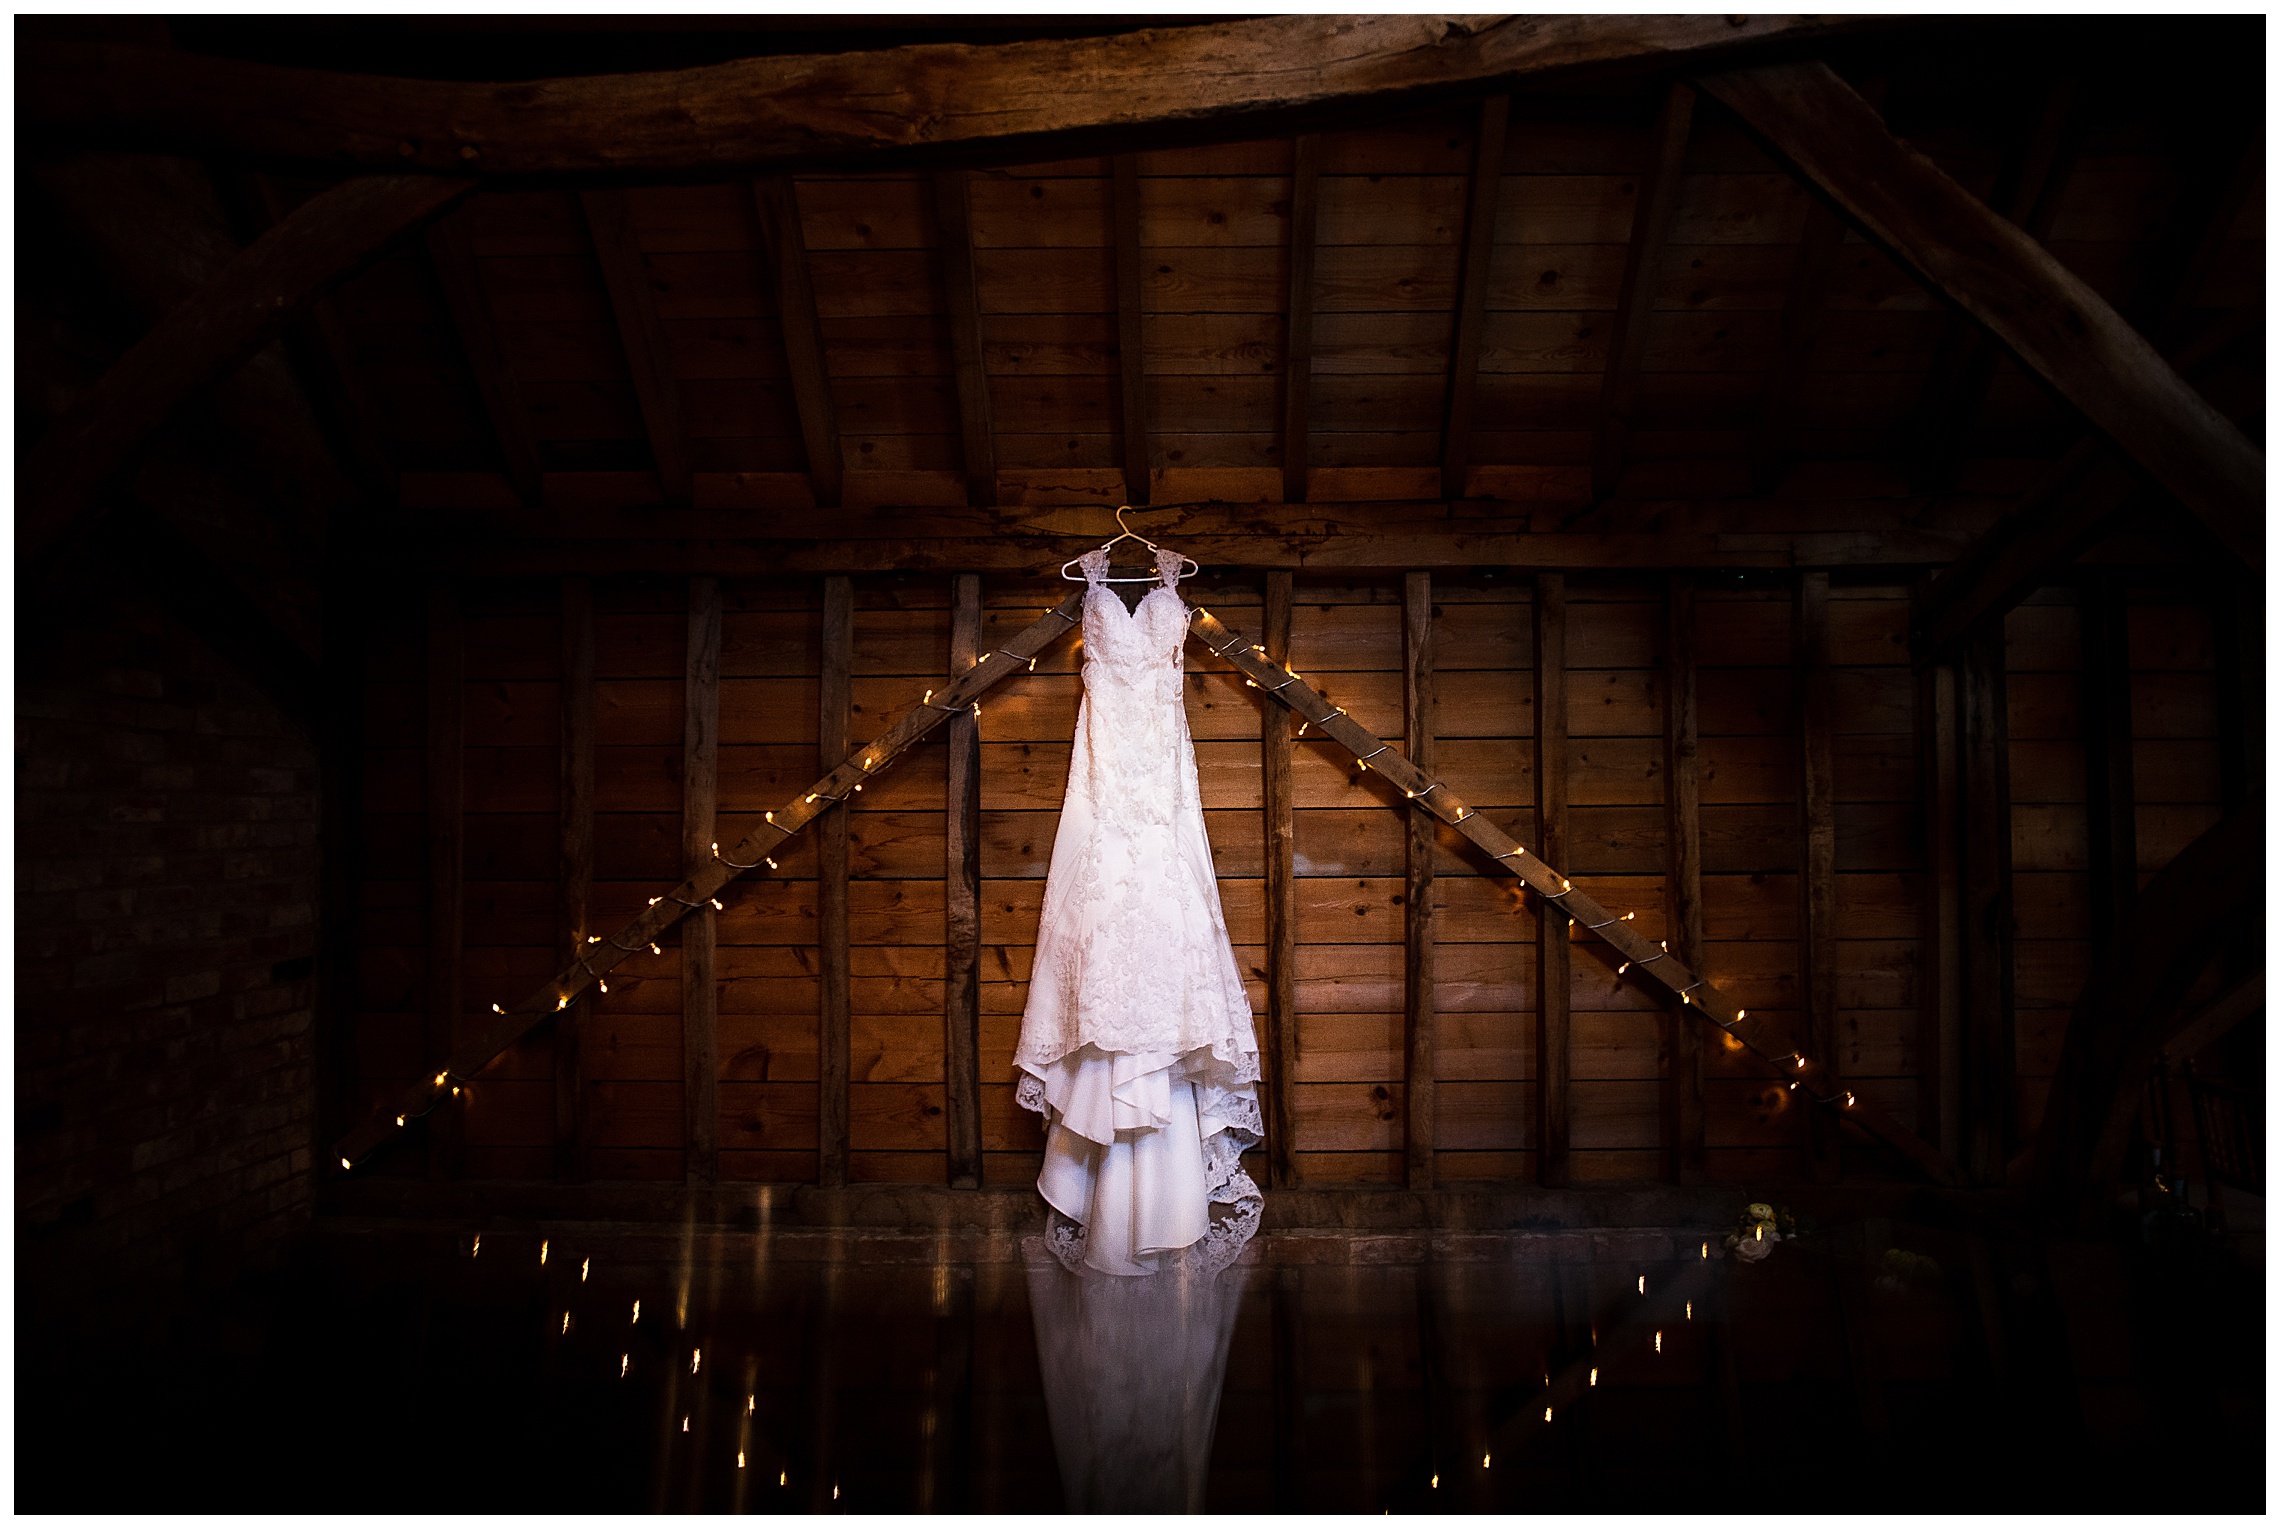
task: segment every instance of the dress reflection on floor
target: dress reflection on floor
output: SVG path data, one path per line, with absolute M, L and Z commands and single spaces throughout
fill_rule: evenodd
M 1029 1237 L 1022 1248 L 1042 1382 L 1068 1510 L 1082 1512 L 1201 1512 L 1229 1349 L 1250 1266 L 1240 1261 L 1214 1271 L 1178 1265 L 1144 1277 L 1072 1272 L 1047 1250 L 1042 1237 Z

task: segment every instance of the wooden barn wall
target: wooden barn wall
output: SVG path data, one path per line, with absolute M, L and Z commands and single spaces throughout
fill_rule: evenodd
M 357 1089 L 365 1102 L 390 1096 L 432 1063 L 431 982 L 448 982 L 450 935 L 430 919 L 432 866 L 456 836 L 462 858 L 459 1032 L 551 976 L 569 939 L 562 911 L 562 585 L 549 579 L 447 585 L 378 616 L 370 633 Z M 1836 1064 L 1848 1084 L 1927 1134 L 1937 1048 L 1922 981 L 1923 803 L 1905 587 L 1836 584 L 1826 607 L 1835 828 Z M 1377 774 L 1306 738 L 1294 763 L 1298 1162 L 1304 1182 L 1401 1182 L 1404 1107 L 1403 834 L 1398 802 Z M 1694 575 L 1706 971 L 1754 1012 L 1800 1019 L 1799 606 L 1791 576 Z M 945 1178 L 944 952 L 945 752 L 940 740 L 918 746 L 849 806 L 849 1177 L 940 1183 Z M 469 1087 L 461 1124 L 376 1164 L 383 1173 L 680 1180 L 689 1170 L 680 950 L 627 961 L 583 1011 L 577 1110 L 557 1106 L 552 1026 L 543 1025 Z M 2011 615 L 2006 630 L 2017 1134 L 2033 1132 L 2090 948 L 2078 599 L 2072 589 L 2046 590 Z M 1658 939 L 1668 935 L 1666 578 L 1626 574 L 1568 581 L 1568 871 Z M 1013 1106 L 1010 1069 L 1079 695 L 1074 639 L 984 699 L 981 720 L 981 1120 L 988 1182 L 1026 1182 L 1042 1147 L 1036 1119 Z M 777 871 L 736 882 L 718 922 L 719 1173 L 724 1179 L 802 1181 L 817 1175 L 819 958 L 816 839 L 789 844 Z M 1462 842 L 1444 832 L 1434 890 L 1438 1178 L 1522 1181 L 1535 1175 L 1535 920 Z M 613 931 L 678 878 L 690 582 L 621 576 L 593 581 L 594 875 L 589 932 Z M 719 839 L 730 843 L 819 773 L 820 580 L 726 580 L 721 593 Z M 1433 581 L 1438 768 L 1469 801 L 1536 843 L 1532 582 L 1478 574 Z M 2222 813 L 2218 625 L 2199 596 L 2139 591 L 2126 603 L 2136 868 L 2149 876 Z M 1673 1017 L 1583 939 L 1571 953 L 1571 1175 L 1580 1183 L 1653 1179 L 1673 1173 Z M 1205 654 L 1189 652 L 1188 711 L 1229 930 L 1257 1008 L 1267 995 L 1259 697 Z M 1290 659 L 1325 695 L 1390 740 L 1402 738 L 1400 581 L 1301 582 L 1295 588 Z M 873 737 L 947 670 L 950 581 L 929 575 L 855 578 L 851 737 Z M 1708 1176 L 1775 1182 L 1804 1173 L 1802 1116 L 1792 1097 L 1710 1036 L 1702 1048 Z M 1021 629 L 1066 586 L 985 580 L 983 648 Z M 454 775 L 447 723 L 431 752 L 429 675 L 457 676 L 459 822 L 430 813 L 438 776 Z M 1191 580 L 1189 597 L 1256 636 L 1263 610 L 1255 575 Z M 1888 1171 L 1875 1151 L 1848 1149 L 1848 1172 Z

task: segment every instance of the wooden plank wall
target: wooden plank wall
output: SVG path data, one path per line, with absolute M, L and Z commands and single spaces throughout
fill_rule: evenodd
M 1304 737 L 1293 748 L 1296 1175 L 1304 1183 L 1404 1181 L 1404 831 L 1397 793 L 1324 743 Z M 1835 830 L 1836 1062 L 1846 1083 L 1911 1125 L 1933 1098 L 1919 1009 L 1926 885 L 1906 588 L 1833 582 L 1826 603 Z M 1729 574 L 1695 579 L 1704 970 L 1757 1014 L 1798 1016 L 1800 826 L 1793 578 Z M 548 976 L 560 949 L 562 586 L 552 580 L 459 585 L 464 826 L 463 1022 Z M 946 1181 L 944 892 L 947 758 L 939 741 L 923 744 L 849 803 L 849 1179 Z M 2017 1115 L 2033 1128 L 2089 948 L 2077 595 L 2046 590 L 2010 617 L 2006 650 L 2016 950 Z M 1568 872 L 1656 939 L 1667 932 L 1666 579 L 1613 575 L 1566 580 Z M 1079 698 L 1080 647 L 1070 642 L 984 700 L 980 722 L 980 1115 L 985 1182 L 1026 1182 L 1042 1148 L 1036 1120 L 1012 1104 L 1011 1062 Z M 1536 1174 L 1535 919 L 1460 840 L 1439 835 L 1433 885 L 1435 1181 L 1530 1181 Z M 819 957 L 815 839 L 802 835 L 772 872 L 740 881 L 717 920 L 719 1173 L 726 1180 L 810 1181 L 817 1174 Z M 428 951 L 428 609 L 413 599 L 377 614 L 368 641 L 359 1089 L 366 1100 L 401 1089 L 425 1064 Z M 620 577 L 593 580 L 595 840 L 591 930 L 615 929 L 678 876 L 690 580 Z M 1471 803 L 1536 842 L 1534 580 L 1437 574 L 1431 584 L 1438 767 Z M 817 744 L 822 580 L 721 580 L 719 830 L 725 844 L 813 777 Z M 2149 875 L 2219 815 L 2221 776 L 2213 622 L 2189 597 L 2138 593 L 2126 605 L 2137 867 Z M 688 1170 L 680 951 L 633 957 L 587 1002 L 577 1072 L 591 1174 L 678 1181 Z M 1639 985 L 1618 980 L 1598 944 L 1571 945 L 1569 1179 L 1579 1184 L 1649 1180 L 1672 1171 L 1671 1029 Z M 1256 1010 L 1267 1000 L 1260 699 L 1227 670 L 1190 652 L 1187 703 L 1224 908 Z M 1402 739 L 1403 583 L 1296 581 L 1289 658 L 1325 695 L 1390 740 Z M 952 641 L 950 577 L 864 576 L 853 581 L 852 738 L 872 737 L 946 673 Z M 464 1173 L 542 1179 L 557 1173 L 554 1039 L 545 1026 L 468 1088 Z M 1709 1036 L 1702 1048 L 1707 1178 L 1787 1182 L 1804 1172 L 1802 1114 L 1792 1097 Z M 981 651 L 1025 625 L 1066 585 L 983 580 Z M 1189 599 L 1262 636 L 1262 582 L 1234 574 L 1190 581 Z M 1846 1173 L 1899 1172 L 1874 1149 L 1850 1145 Z M 423 1172 L 417 1154 L 393 1154 L 380 1171 Z

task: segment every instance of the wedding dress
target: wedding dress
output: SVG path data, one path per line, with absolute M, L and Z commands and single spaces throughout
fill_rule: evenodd
M 1141 1275 L 1171 1264 L 1218 1268 L 1233 1259 L 1258 1226 L 1263 1198 L 1239 1157 L 1263 1135 L 1255 1085 L 1261 1074 L 1250 1006 L 1226 928 L 1204 822 L 1182 688 L 1188 608 L 1177 590 L 1179 555 L 1158 551 L 1159 582 L 1130 610 L 1105 583 L 1108 553 L 1084 554 L 1083 685 L 1065 796 L 1045 887 L 1033 967 L 1015 1059 L 1018 1103 L 1046 1120 L 1046 1152 L 1037 1187 L 1048 1205 L 1048 1244 L 1068 1267 Z

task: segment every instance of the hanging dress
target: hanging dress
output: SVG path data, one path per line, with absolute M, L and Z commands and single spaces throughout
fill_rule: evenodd
M 1263 1134 L 1255 1086 L 1261 1072 L 1250 1007 L 1226 928 L 1202 814 L 1193 746 L 1184 709 L 1182 657 L 1190 613 L 1178 591 L 1179 555 L 1158 551 L 1159 582 L 1130 611 L 1104 580 L 1108 553 L 1084 554 L 1083 686 L 1062 812 L 1053 847 L 1015 1065 L 1017 1103 L 1045 1117 L 1047 1150 L 1037 1187 L 1049 1206 L 1047 1243 L 1069 1267 L 1142 1275 L 1170 1264 L 1224 1266 L 1257 1228 L 1263 1199 L 1239 1159 Z

